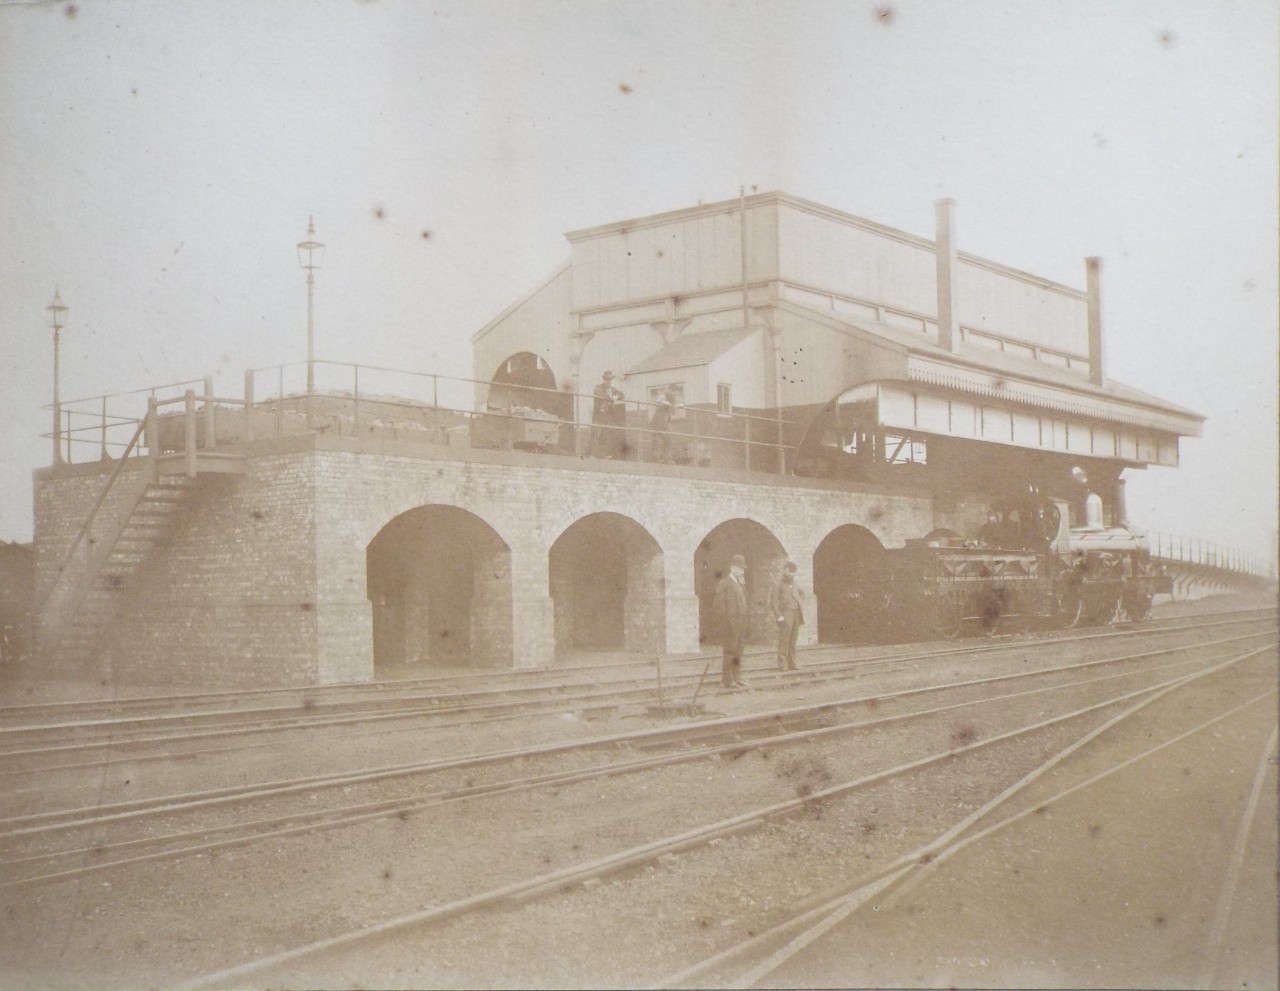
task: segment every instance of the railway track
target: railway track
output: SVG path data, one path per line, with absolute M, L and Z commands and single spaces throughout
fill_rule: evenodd
M 1087 800 L 1113 777 L 1129 776 L 1131 790 L 1141 787 L 1145 767 L 1165 751 L 1195 737 L 1208 735 L 1228 720 L 1274 706 L 1276 690 L 1265 690 L 1234 706 L 1168 731 L 1160 740 L 1108 758 L 1100 770 L 1093 766 L 1071 768 L 1069 763 L 1098 738 L 1187 683 L 1180 680 L 1117 715 L 1054 756 L 930 842 L 912 850 L 856 884 L 827 895 L 772 926 L 652 985 L 657 988 L 812 986 L 815 972 L 851 974 L 838 959 L 832 961 L 831 944 L 852 934 L 855 914 L 891 913 L 909 899 L 915 902 L 935 896 L 928 887 L 950 862 L 998 839 L 1005 841 L 1057 806 Z M 1273 776 L 1277 753 L 1277 731 L 1273 728 L 1252 770 L 1248 799 L 1236 825 L 1232 855 L 1212 901 L 1212 926 L 1203 947 L 1199 981 L 1184 986 L 1234 986 L 1234 967 L 1224 957 L 1228 922 L 1239 885 L 1245 842 L 1256 826 L 1256 813 L 1266 777 Z M 1120 979 L 1115 985 L 1140 985 L 1150 976 Z M 1063 781 L 1049 785 L 1050 774 L 1068 766 Z M 854 983 L 875 983 L 859 976 Z
M 1050 780 L 1120 728 L 1134 723 L 1150 707 L 1161 705 L 1174 712 L 1192 688 L 1243 670 L 1250 672 L 1249 697 L 1178 735 L 1177 740 L 1223 722 L 1253 707 L 1274 705 L 1274 636 L 1267 642 L 1199 663 L 1184 673 L 1170 671 L 1140 687 L 1121 687 L 1085 702 L 1034 718 L 1035 705 L 1012 724 L 973 739 L 946 738 L 946 745 L 830 783 L 793 798 L 759 805 L 595 857 L 583 858 L 560 868 L 437 902 L 427 907 L 261 955 L 231 967 L 202 973 L 183 986 L 205 987 L 245 981 L 309 985 L 335 973 L 386 974 L 393 961 L 430 959 L 434 942 L 476 938 L 475 929 L 494 934 L 492 916 L 477 913 L 515 908 L 560 892 L 562 903 L 588 895 L 564 894 L 612 875 L 632 876 L 643 867 L 757 830 L 770 821 L 823 810 L 826 816 L 856 796 L 907 780 L 919 791 L 940 772 L 954 778 L 975 760 L 979 779 L 986 777 L 981 755 L 995 751 L 1029 753 L 1029 766 L 1019 765 L 1011 780 L 987 781 L 982 793 L 942 832 L 865 869 L 854 862 L 855 880 L 825 899 L 728 945 L 706 960 L 661 979 L 660 986 L 705 986 L 708 975 L 731 986 L 768 980 L 781 964 L 776 939 L 788 946 L 814 941 L 851 911 L 1001 829 L 1032 816 L 1104 774 L 1064 784 Z M 1107 774 L 1142 758 L 1129 754 Z M 926 720 L 942 713 L 942 706 L 915 715 Z M 1143 752 L 1154 752 L 1176 741 L 1163 740 Z M 998 700 L 1008 710 L 1011 695 Z
M 1152 653 L 1144 653 L 1041 670 L 903 690 L 869 698 L 856 698 L 674 728 L 611 736 L 590 741 L 374 769 L 354 774 L 303 779 L 127 803 L 0 819 L 0 886 L 66 879 L 125 865 L 183 856 L 426 811 L 436 806 L 540 788 L 549 788 L 719 756 L 740 755 L 748 748 L 791 746 L 838 735 L 879 730 L 892 723 L 937 716 L 940 712 L 991 706 L 1039 693 L 1063 691 L 1062 683 L 1029 689 L 1025 684 L 1088 673 L 1093 682 L 1133 676 L 1131 672 L 1094 674 L 1092 670 L 1154 660 Z M 414 794 L 316 809 L 301 805 L 277 816 L 249 818 L 196 828 L 174 828 L 179 816 L 238 808 L 288 796 L 304 802 L 320 793 L 340 791 L 345 799 L 354 785 L 379 784 L 390 780 L 413 781 Z M 419 780 L 447 774 L 469 776 L 481 768 L 501 770 L 514 763 L 586 755 L 606 757 L 602 762 L 422 792 Z M 15 853 L 15 845 L 47 843 L 51 837 L 94 835 L 91 846 L 69 844 L 54 852 Z M 956 702 L 936 701 L 934 697 L 955 695 L 1006 685 L 1013 689 Z M 168 833 L 133 839 L 131 834 L 151 820 L 164 819 Z M 885 716 L 886 705 L 925 702 L 925 706 Z M 114 841 L 103 836 L 102 826 L 115 827 L 130 835 Z M 638 756 L 609 760 L 622 747 Z M 1231 640 L 1205 644 L 1200 650 L 1217 650 Z M 871 706 L 879 713 L 873 718 L 858 718 Z M 1079 679 L 1066 687 L 1080 687 Z
M 384 765 L 337 773 L 320 774 L 220 788 L 209 788 L 193 793 L 133 799 L 123 802 L 103 802 L 101 792 L 96 793 L 92 807 L 37 811 L 0 820 L 0 841 L 15 831 L 48 834 L 67 827 L 68 822 L 91 828 L 103 822 L 131 823 L 148 816 L 183 814 L 193 809 L 228 808 L 242 803 L 264 802 L 280 796 L 302 795 L 315 802 L 314 796 L 337 789 L 349 794 L 353 788 L 392 781 L 403 781 L 450 771 L 461 774 L 531 757 L 543 758 L 627 746 L 652 746 L 667 742 L 704 741 L 719 734 L 766 737 L 809 722 L 834 719 L 847 710 L 924 693 L 970 689 L 1038 676 L 1052 678 L 1066 672 L 1089 669 L 1097 666 L 1158 660 L 1168 652 L 1164 647 L 1104 660 L 1058 665 L 1032 671 L 1017 666 L 1010 674 L 969 678 L 941 685 L 888 691 L 881 689 L 865 695 L 727 719 L 714 719 L 669 727 L 479 755 Z M 1217 638 L 1198 647 L 1208 651 L 1238 640 Z M 1243 633 L 1245 639 L 1267 634 Z
M 424 677 L 319 686 L 267 688 L 0 706 L 0 729 L 75 727 L 99 723 L 125 725 L 131 720 L 170 719 L 272 714 L 376 703 L 420 692 L 457 702 L 469 697 L 490 698 L 502 693 L 554 693 L 609 681 L 652 681 L 652 658 L 628 662 L 615 662 L 531 670 L 479 670 Z M 1127 631 L 1152 632 L 1188 628 L 1249 617 L 1274 619 L 1273 609 L 1233 609 L 1156 619 L 1121 627 Z M 799 647 L 801 654 L 821 658 L 830 653 L 869 653 L 870 658 L 910 657 L 931 649 L 928 644 L 911 643 L 890 645 L 846 644 Z M 1055 630 L 1043 635 L 1026 632 L 1000 635 L 995 642 L 1017 639 L 1085 639 L 1109 632 L 1106 628 L 1084 627 L 1074 630 Z M 944 641 L 953 651 L 983 650 L 993 642 L 990 638 L 979 641 Z M 707 660 L 705 656 L 668 659 L 665 664 L 698 668 Z M 755 648 L 747 656 L 773 657 L 771 648 Z
M 14 710 L 0 710 L 0 718 L 9 717 L 0 727 L 0 776 L 31 772 L 90 768 L 112 763 L 163 760 L 261 746 L 259 736 L 303 730 L 378 725 L 376 732 L 384 733 L 400 724 L 413 731 L 422 728 L 424 718 L 436 726 L 464 726 L 537 714 L 572 712 L 593 716 L 652 701 L 655 693 L 654 664 L 650 662 L 619 671 L 617 665 L 607 667 L 613 681 L 605 686 L 541 681 L 532 685 L 437 691 L 419 695 L 418 689 L 388 696 L 383 685 L 376 686 L 376 698 L 336 698 L 319 702 L 309 695 L 299 705 L 246 706 L 253 693 L 236 697 L 242 705 L 196 712 L 172 711 L 110 716 L 74 703 L 51 722 L 34 723 L 17 716 Z M 786 676 L 771 670 L 753 673 L 762 685 L 859 677 L 876 668 L 905 662 L 957 657 L 1026 648 L 1030 644 L 1088 643 L 1108 638 L 1157 635 L 1220 628 L 1242 621 L 1273 622 L 1273 616 L 1263 609 L 1128 628 L 1081 631 L 1045 638 L 1011 638 L 904 652 L 892 651 L 850 656 L 848 647 L 807 647 L 802 671 Z M 668 695 L 690 694 L 699 682 L 706 658 L 667 661 L 663 684 Z M 179 698 L 165 705 L 184 705 Z
M 308 845 L 333 828 L 389 821 L 396 824 L 451 807 L 469 822 L 500 816 L 501 804 L 520 794 L 545 793 L 627 775 L 666 775 L 699 761 L 721 767 L 743 761 L 745 754 L 771 752 L 777 762 L 787 752 L 820 746 L 847 751 L 850 738 L 871 739 L 897 732 L 904 741 L 943 719 L 981 726 L 980 711 L 1026 712 L 1028 719 L 972 738 L 952 733 L 925 754 L 765 806 L 754 807 L 746 793 L 735 798 L 749 809 L 676 834 L 581 858 L 562 868 L 480 888 L 476 893 L 450 892 L 424 911 L 403 913 L 316 946 L 294 947 L 298 954 L 253 965 L 269 970 L 315 959 L 320 963 L 370 940 L 378 944 L 399 932 L 465 921 L 483 909 L 504 909 L 630 871 L 755 830 L 773 819 L 801 816 L 859 792 L 936 769 L 989 749 L 1014 746 L 1057 728 L 1078 737 L 1077 724 L 1204 676 L 1214 666 L 1204 658 L 1231 645 L 1211 642 L 1173 654 L 1167 648 L 1063 665 L 1057 671 L 1016 672 L 954 684 L 905 687 L 894 697 L 884 694 L 595 740 L 592 764 L 567 767 L 542 766 L 538 760 L 581 756 L 581 748 L 560 746 L 540 755 L 528 750 L 455 759 L 452 768 L 436 766 L 435 773 L 452 773 L 454 784 L 374 803 L 340 804 L 308 813 L 305 805 L 285 814 L 183 829 L 170 808 L 91 810 L 117 816 L 121 833 L 113 840 L 103 819 L 79 823 L 51 817 L 42 822 L 4 823 L 6 830 L 51 827 L 43 836 L 91 837 L 90 844 L 72 842 L 58 851 L 6 851 L 5 880 L 14 898 L 24 891 L 107 876 L 118 886 L 126 873 L 180 858 L 228 856 L 230 851 L 291 837 Z M 1093 700 L 1045 718 L 1029 718 L 1061 697 L 1093 692 Z M 483 766 L 501 774 L 469 787 L 457 787 L 459 775 L 476 774 Z M 152 839 L 147 821 L 162 823 L 170 835 Z M 237 980 L 241 971 L 212 974 L 211 984 Z M 1252 636 L 1242 642 L 1264 642 L 1260 656 L 1267 657 L 1273 637 Z M 328 784 L 331 793 L 340 794 L 344 784 Z M 299 797 L 317 783 L 300 783 Z

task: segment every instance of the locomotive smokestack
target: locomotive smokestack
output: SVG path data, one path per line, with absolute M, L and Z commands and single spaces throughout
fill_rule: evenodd
M 959 335 L 955 312 L 957 260 L 955 233 L 955 201 L 948 198 L 935 201 L 938 339 L 939 346 L 954 353 L 959 348 Z
M 1086 280 L 1087 304 L 1089 379 L 1092 384 L 1102 386 L 1106 384 L 1103 364 L 1102 345 L 1102 323 L 1100 289 L 1100 279 L 1101 257 L 1088 257 L 1086 261 Z

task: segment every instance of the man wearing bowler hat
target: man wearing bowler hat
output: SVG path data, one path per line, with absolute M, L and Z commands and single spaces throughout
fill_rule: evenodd
M 735 554 L 731 559 L 728 574 L 721 578 L 716 588 L 714 610 L 720 622 L 723 654 L 722 671 L 722 687 L 727 689 L 748 687 L 741 674 L 741 661 L 748 623 L 748 611 L 745 590 L 745 560 L 742 555 Z
M 591 445 L 591 456 L 615 458 L 621 455 L 624 440 L 622 428 L 625 424 L 625 395 L 613 385 L 614 372 L 605 370 L 601 381 L 593 390 Z

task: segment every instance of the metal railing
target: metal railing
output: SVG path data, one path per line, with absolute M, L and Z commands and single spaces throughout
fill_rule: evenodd
M 316 390 L 307 392 L 305 361 L 246 370 L 242 399 L 216 396 L 212 376 L 62 403 L 66 462 L 87 447 L 100 459 L 181 452 L 190 475 L 199 453 L 287 435 L 319 433 L 486 449 L 519 449 L 583 457 L 738 469 L 784 475 L 790 468 L 801 425 L 777 416 L 719 410 L 708 403 L 679 407 L 667 429 L 654 429 L 651 418 L 661 404 L 626 398 L 624 418 L 606 423 L 592 422 L 593 394 L 343 362 L 316 361 Z M 1275 577 L 1274 564 L 1263 556 L 1199 538 L 1151 531 L 1147 534 L 1152 553 L 1156 558 L 1258 577 Z M 179 415 L 160 411 L 182 403 Z M 134 436 L 145 420 L 142 440 Z
M 138 448 L 145 429 L 144 423 L 135 423 L 134 432 L 122 456 L 116 460 L 114 468 L 102 486 L 93 504 L 68 548 L 63 554 L 49 587 L 34 600 L 32 614 L 38 615 L 60 595 L 60 601 L 70 598 L 73 602 L 79 598 L 84 586 L 92 576 L 95 566 L 108 555 L 115 538 L 101 541 L 96 549 L 88 538 L 98 517 L 98 513 L 118 479 L 130 453 Z
M 1164 561 L 1196 565 L 1249 576 L 1265 578 L 1275 577 L 1274 563 L 1262 556 L 1237 548 L 1194 537 L 1151 531 L 1147 531 L 1147 537 L 1152 555 Z
M 144 455 L 145 444 L 133 444 L 132 435 L 144 420 L 148 399 L 161 399 L 165 402 L 181 401 L 182 393 L 174 394 L 176 390 L 187 390 L 194 386 L 203 386 L 205 396 L 212 396 L 212 377 L 165 384 L 121 393 L 81 398 L 61 402 L 59 410 L 61 423 L 62 461 L 72 463 Z M 40 435 L 49 438 L 50 433 Z
M 160 415 L 144 446 L 158 445 L 162 451 L 205 450 L 257 440 L 310 433 L 412 440 L 476 448 L 519 449 L 605 459 L 675 463 L 780 474 L 788 471 L 795 425 L 779 416 L 720 410 L 707 403 L 678 407 L 666 429 L 654 428 L 651 420 L 661 403 L 626 398 L 620 419 L 593 423 L 594 394 L 349 363 L 316 361 L 316 390 L 306 391 L 304 362 L 247 370 L 242 399 L 216 396 L 212 377 L 63 403 L 65 461 L 105 460 L 126 449 L 128 437 L 146 415 L 140 404 L 144 399 L 162 408 L 194 398 L 197 436 L 193 443 L 177 443 L 175 416 Z

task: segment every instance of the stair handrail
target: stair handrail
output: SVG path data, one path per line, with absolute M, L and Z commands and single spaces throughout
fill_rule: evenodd
M 80 529 L 63 558 L 51 585 L 32 612 L 38 616 L 62 584 L 70 564 L 77 550 L 89 532 L 100 508 L 115 483 L 131 453 L 146 430 L 147 420 L 139 420 L 137 429 L 117 462 Z

